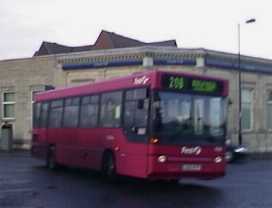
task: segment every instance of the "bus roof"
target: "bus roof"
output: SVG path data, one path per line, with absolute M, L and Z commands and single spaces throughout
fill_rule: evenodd
M 161 71 L 157 69 L 150 69 L 143 71 L 134 73 L 130 75 L 118 78 L 114 78 L 93 83 L 86 83 L 81 85 L 51 90 L 46 91 L 39 93 L 35 95 L 35 101 L 39 101 L 52 100 L 60 98 L 77 96 L 80 95 L 85 95 L 98 93 L 117 90 L 120 89 L 138 88 L 141 87 L 150 86 L 151 88 L 155 88 L 160 86 L 160 75 L 163 74 L 183 75 L 188 77 L 204 79 L 205 80 L 214 80 L 224 82 L 224 92 L 221 96 L 227 96 L 228 92 L 228 81 L 218 78 L 211 77 L 180 72 L 175 72 Z

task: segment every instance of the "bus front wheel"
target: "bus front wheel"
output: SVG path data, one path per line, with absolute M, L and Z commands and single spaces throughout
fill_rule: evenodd
M 116 171 L 116 165 L 115 158 L 113 154 L 114 153 L 108 152 L 106 152 L 103 157 L 102 166 L 102 173 L 104 177 L 111 180 L 115 180 L 117 176 Z

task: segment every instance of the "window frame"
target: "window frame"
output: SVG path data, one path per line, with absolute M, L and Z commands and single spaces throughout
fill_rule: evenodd
M 47 128 L 51 129 L 62 128 L 63 126 L 63 122 L 64 106 L 64 100 L 66 99 L 62 98 L 58 98 L 60 99 L 50 100 L 49 102 L 49 106 L 47 118 Z M 52 127 L 50 124 L 50 117 L 52 109 L 52 105 L 53 101 L 54 102 L 57 101 L 62 101 L 61 109 L 62 107 L 62 109 L 60 121 L 60 125 L 57 127 Z M 53 107 L 54 108 L 61 108 L 59 107 Z
M 4 120 L 15 120 L 16 118 L 15 106 L 16 104 L 16 92 L 14 91 L 5 91 L 7 92 L 3 92 L 2 97 L 2 113 L 3 111 L 2 118 Z M 7 106 L 8 105 L 12 105 L 14 108 L 14 113 L 13 117 L 5 117 L 5 106 Z M 14 101 L 5 101 L 5 94 L 12 94 L 10 93 L 14 94 Z
M 30 91 L 31 95 L 31 112 L 30 110 L 31 116 L 31 126 L 33 130 L 34 126 L 34 112 L 35 108 L 34 105 L 38 103 L 40 103 L 40 105 L 42 105 L 42 102 L 35 102 L 34 98 L 36 93 L 39 93 L 43 91 L 44 90 L 32 90 Z M 41 107 L 40 108 L 40 112 L 41 114 Z M 38 126 L 39 128 L 39 124 L 38 122 Z M 38 115 L 40 116 L 40 114 Z
M 49 110 L 50 112 L 50 101 L 44 101 L 46 102 L 41 102 L 40 116 L 39 121 L 39 128 L 48 128 Z M 43 105 L 46 105 L 47 103 L 47 108 L 46 112 L 45 116 L 46 114 L 46 119 L 43 124 L 45 125 L 41 125 L 42 121 Z
M 122 128 L 127 136 L 127 140 L 130 142 L 137 143 L 143 143 L 147 142 L 151 131 L 150 132 L 151 121 L 152 119 L 150 115 L 151 115 L 151 102 L 153 98 L 152 92 L 150 88 L 145 86 L 144 87 L 140 86 L 142 87 L 132 88 L 128 88 L 123 91 L 123 95 L 122 120 Z M 139 135 L 134 132 L 130 131 L 126 128 L 130 127 L 126 125 L 125 122 L 126 104 L 129 103 L 135 103 L 137 109 L 137 103 L 139 100 L 143 100 L 145 101 L 147 100 L 148 107 L 147 112 L 147 116 L 146 123 L 145 127 L 138 127 L 140 128 L 144 128 L 146 129 L 144 134 L 140 135 Z M 130 91 L 138 90 L 142 90 L 144 89 L 146 93 L 146 94 L 144 98 L 142 97 L 136 97 L 130 98 L 132 97 L 127 97 L 127 93 Z M 133 121 L 135 124 L 136 119 L 134 116 Z
M 41 114 L 42 106 L 43 102 L 35 102 L 31 105 L 33 106 L 32 111 L 32 126 L 33 130 L 35 128 L 40 128 L 40 124 Z M 36 114 L 36 109 L 39 104 L 39 108 L 37 112 L 38 114 L 38 118 Z M 35 123 L 36 122 L 38 123 Z
M 100 117 L 101 101 L 101 94 L 103 93 L 98 93 L 100 94 L 92 94 L 84 95 L 80 97 L 79 109 L 78 126 L 80 128 L 95 128 L 99 127 L 100 121 Z M 89 126 L 87 127 L 82 125 L 82 114 L 81 116 L 82 112 L 82 109 L 83 105 L 91 105 L 89 104 L 94 105 L 96 105 L 97 109 L 96 114 L 96 122 L 94 126 Z M 83 104 L 83 99 L 86 97 L 90 97 L 91 100 L 93 96 L 94 97 L 98 97 L 96 98 L 98 99 L 96 103 L 92 103 L 92 99 L 90 102 L 91 103 Z
M 78 128 L 79 124 L 79 120 L 80 116 L 79 117 L 80 112 L 81 98 L 82 97 L 76 96 L 72 97 L 66 97 L 62 99 L 63 101 L 62 109 L 63 107 L 62 113 L 61 128 Z M 76 125 L 72 126 L 68 126 L 66 122 L 65 124 L 65 115 L 66 107 L 72 107 L 70 106 L 77 107 L 77 118 L 76 116 L 77 121 Z M 66 101 L 70 99 L 72 103 L 67 105 Z M 78 99 L 77 104 L 78 105 L 73 104 L 73 103 L 75 99 Z
M 123 111 L 124 105 L 123 107 L 124 101 L 124 89 L 117 89 L 119 90 L 107 91 L 99 93 L 100 97 L 99 101 L 99 117 L 98 126 L 102 128 L 123 128 Z M 102 122 L 102 115 L 103 99 L 103 95 L 115 93 L 116 93 L 119 92 L 121 93 L 120 108 L 120 116 L 118 126 L 105 126 L 105 123 Z
M 254 129 L 254 88 L 244 87 L 246 88 L 242 88 L 241 93 L 242 91 L 241 100 L 241 114 L 242 112 L 241 119 L 241 131 L 246 133 L 249 132 L 253 131 Z M 244 129 L 243 126 L 243 104 L 250 104 L 250 128 Z M 249 103 L 247 103 L 243 102 L 243 91 L 250 91 L 251 98 L 251 102 Z
M 268 110 L 268 105 L 271 105 L 272 107 L 272 90 L 269 90 L 268 89 L 266 98 L 265 103 L 265 108 L 264 108 L 266 112 L 265 115 L 266 115 L 266 119 L 265 121 L 266 123 L 266 127 L 269 132 L 272 132 L 272 113 L 271 116 L 271 120 L 270 118 L 271 123 L 271 127 L 269 127 L 269 124 L 268 119 L 269 121 L 268 115 L 269 117 Z

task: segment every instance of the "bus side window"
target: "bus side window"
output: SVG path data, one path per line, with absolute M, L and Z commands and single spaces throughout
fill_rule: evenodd
M 65 100 L 64 109 L 64 113 L 63 126 L 67 128 L 76 128 L 78 126 L 79 110 L 79 97 L 74 97 L 76 98 L 68 98 Z
M 147 132 L 147 128 L 148 110 L 149 102 L 147 94 L 147 90 L 146 88 L 143 88 L 139 89 L 135 89 L 126 91 L 124 110 L 124 127 L 126 131 L 130 134 L 134 134 L 134 136 L 131 136 L 131 139 L 136 140 L 141 140 L 140 136 L 145 136 Z
M 48 112 L 49 107 L 49 103 L 45 102 L 47 103 L 42 103 L 41 110 L 41 114 L 39 123 L 39 127 L 42 128 L 47 128 Z
M 101 109 L 100 114 L 101 112 L 100 119 L 100 125 L 103 127 L 120 127 L 121 119 L 121 113 L 122 97 L 122 93 L 121 91 L 117 91 L 117 92 L 106 93 L 102 94 L 101 101 Z
M 63 100 L 55 100 L 51 102 L 49 113 L 49 117 L 48 122 L 49 120 L 48 127 L 51 128 L 61 128 L 63 107 Z
M 41 107 L 41 103 L 34 103 L 34 106 L 33 111 L 34 109 L 33 116 L 33 127 L 35 128 L 39 128 L 40 126 L 39 119 L 40 121 Z
M 80 114 L 80 127 L 85 128 L 93 128 L 97 126 L 98 120 L 98 114 L 99 96 L 97 95 L 93 95 L 95 96 L 86 96 L 82 97 L 81 103 Z

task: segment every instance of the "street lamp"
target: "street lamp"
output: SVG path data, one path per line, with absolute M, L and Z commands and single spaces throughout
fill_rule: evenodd
M 241 79 L 241 62 L 240 45 L 240 37 L 241 39 L 240 30 L 240 22 L 238 25 L 238 83 L 239 99 L 239 103 L 238 107 L 239 113 L 239 117 L 238 140 L 239 145 L 242 145 L 242 96 Z M 245 24 L 250 24 L 256 22 L 256 19 L 252 18 L 245 21 Z

